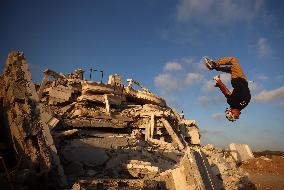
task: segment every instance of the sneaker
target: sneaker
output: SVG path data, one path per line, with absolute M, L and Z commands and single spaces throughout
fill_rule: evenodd
M 214 62 L 210 59 L 206 57 L 204 59 L 204 63 L 206 67 L 210 70 L 212 70 L 216 67 L 215 66 Z

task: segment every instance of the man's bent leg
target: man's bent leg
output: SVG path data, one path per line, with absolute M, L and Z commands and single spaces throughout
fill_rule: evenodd
M 231 93 L 224 83 L 221 81 L 220 77 L 216 78 L 215 76 L 214 79 L 216 81 L 216 85 L 215 86 L 220 88 L 221 92 L 225 95 L 226 98 L 230 96 L 231 94 Z

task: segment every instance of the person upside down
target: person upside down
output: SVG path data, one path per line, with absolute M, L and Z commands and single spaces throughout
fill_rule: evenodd
M 216 82 L 215 86 L 218 87 L 225 96 L 227 98 L 227 102 L 230 106 L 230 108 L 226 108 L 225 113 L 227 119 L 232 122 L 239 118 L 242 109 L 243 109 L 247 106 L 251 99 L 251 96 L 246 77 L 241 67 L 237 58 L 233 57 L 222 57 L 224 58 L 220 58 L 215 61 L 208 59 L 210 58 L 205 58 L 205 63 L 208 69 L 213 70 L 225 72 L 231 74 L 231 84 L 233 88 L 233 89 L 232 93 L 221 80 L 219 74 L 212 79 L 216 81 Z

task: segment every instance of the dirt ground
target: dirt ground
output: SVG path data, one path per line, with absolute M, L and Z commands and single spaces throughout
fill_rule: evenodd
M 255 159 L 252 159 L 241 164 L 240 168 L 241 168 L 250 175 L 249 176 L 249 177 L 252 182 L 255 185 L 256 189 L 265 190 L 283 190 L 284 188 L 284 156 L 282 155 L 264 155 L 266 156 L 261 155 L 257 155 Z

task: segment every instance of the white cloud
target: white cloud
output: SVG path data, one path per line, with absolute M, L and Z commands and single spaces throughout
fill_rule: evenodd
M 222 73 L 220 76 L 221 79 L 224 84 L 228 85 L 228 84 L 231 80 L 231 74 L 226 73 Z
M 262 89 L 262 88 L 258 83 L 254 82 L 249 82 L 248 85 L 249 88 L 252 93 L 257 93 L 261 91 Z
M 208 79 L 210 80 L 205 81 L 202 87 L 201 88 L 204 92 L 208 92 L 213 91 L 215 87 L 214 87 L 216 83 L 213 79 Z M 231 75 L 226 73 L 222 73 L 221 75 L 220 73 L 220 77 L 223 83 L 229 88 L 228 86 L 230 81 L 231 81 Z
M 167 93 L 174 90 L 182 90 L 186 88 L 188 86 L 193 85 L 201 81 L 202 81 L 203 77 L 202 73 L 200 70 L 199 66 L 199 62 L 195 62 L 195 59 L 191 57 L 185 57 L 180 59 L 172 61 L 166 62 L 166 63 L 163 68 L 163 69 L 154 79 L 155 86 L 159 88 L 160 92 L 167 92 Z M 193 72 L 191 72 L 187 73 L 186 70 L 189 70 Z M 174 73 L 170 72 L 172 71 L 176 71 Z
M 215 120 L 222 120 L 224 118 L 224 114 L 222 113 L 215 113 L 210 116 Z
M 226 100 L 225 96 L 219 94 L 217 95 L 214 94 L 214 95 L 211 94 L 206 96 L 205 95 L 199 96 L 197 99 L 198 104 L 203 105 L 201 106 L 215 105 L 226 102 Z
M 284 75 L 278 75 L 277 77 L 276 75 L 276 80 L 282 81 L 284 79 Z
M 206 92 L 213 91 L 215 87 L 213 86 L 217 83 L 216 82 L 212 80 L 209 80 L 205 82 L 201 88 L 204 92 Z
M 265 38 L 259 38 L 259 39 L 256 46 L 257 48 L 258 53 L 260 57 L 264 57 L 268 56 L 271 52 L 271 48 L 267 39 Z
M 269 79 L 268 76 L 267 76 L 263 74 L 259 74 L 258 76 L 257 74 L 257 78 L 262 81 L 267 81 Z
M 276 89 L 270 91 L 264 90 L 263 90 L 258 94 L 254 97 L 255 101 L 264 102 L 268 102 L 278 99 L 284 98 L 284 86 L 280 87 Z
M 216 1 L 208 0 L 180 0 L 177 6 L 177 10 L 176 17 L 178 23 L 186 23 L 192 21 L 199 21 L 199 23 L 212 24 L 224 24 L 229 23 L 235 21 L 243 21 L 247 22 L 253 19 L 258 15 L 263 6 L 263 0 L 249 0 L 251 1 L 244 0 L 240 0 L 236 1 L 232 0 L 214 0 Z
M 195 83 L 200 82 L 203 77 L 201 74 L 197 73 L 188 73 L 186 76 L 185 80 L 185 84 L 190 85 L 194 84 Z
M 190 65 L 190 64 L 194 64 L 195 60 L 194 58 L 182 58 L 182 62 L 183 62 Z
M 176 90 L 180 89 L 180 88 L 177 78 L 176 78 L 170 74 L 166 74 L 163 73 L 159 74 L 155 77 L 154 82 L 157 87 L 163 90 L 167 91 Z
M 209 104 L 210 103 L 210 99 L 208 97 L 204 96 L 199 96 L 197 100 L 200 105 L 205 106 Z
M 169 62 L 165 64 L 164 69 L 164 70 L 169 71 L 177 71 L 182 69 L 182 65 L 176 62 Z

